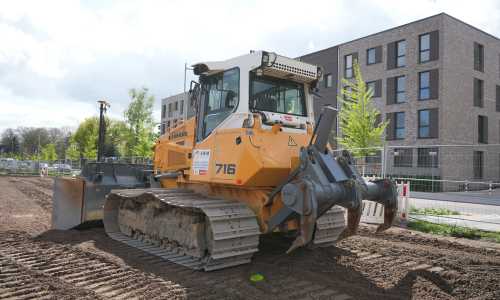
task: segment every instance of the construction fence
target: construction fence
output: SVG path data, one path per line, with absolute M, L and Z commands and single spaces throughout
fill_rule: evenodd
M 87 162 L 95 162 L 95 160 L 88 160 L 84 159 L 74 160 L 66 159 L 62 160 L 48 161 L 19 160 L 11 158 L 0 158 L 0 175 L 25 176 L 37 176 L 41 175 L 50 176 L 76 176 L 80 174 L 83 164 Z M 105 158 L 103 162 L 114 163 L 141 164 L 152 164 L 151 158 L 137 157 L 126 157 L 122 158 Z
M 491 231 L 500 231 L 500 145 L 442 145 L 388 146 L 376 148 L 352 149 L 354 163 L 359 172 L 366 178 L 391 178 L 397 182 L 400 195 L 400 213 L 405 213 L 407 220 L 417 220 Z M 364 204 L 364 219 L 370 221 L 376 220 L 381 221 L 381 211 L 375 211 L 374 203 Z M 406 189 L 406 195 L 403 196 L 403 185 Z M 336 150 L 335 155 L 339 154 L 343 150 Z
M 427 192 L 454 192 L 495 190 L 500 188 L 500 144 L 490 145 L 439 145 L 389 146 L 358 149 L 351 149 L 355 165 L 361 174 L 368 177 L 372 176 L 410 182 L 412 191 Z M 338 155 L 343 150 L 335 150 L 333 154 Z

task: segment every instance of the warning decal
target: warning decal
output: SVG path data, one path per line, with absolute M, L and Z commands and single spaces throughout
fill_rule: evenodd
M 210 150 L 204 150 L 198 149 L 200 150 L 194 150 L 193 155 L 192 166 L 194 173 L 194 175 L 207 175 L 208 173 L 209 164 L 210 156 Z
M 290 136 L 289 137 L 288 142 L 288 146 L 297 146 L 297 144 L 294 139 Z

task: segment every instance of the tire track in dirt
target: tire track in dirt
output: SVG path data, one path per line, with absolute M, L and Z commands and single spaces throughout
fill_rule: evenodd
M 476 297 L 483 299 L 500 299 L 500 252 L 496 251 L 466 246 L 437 239 L 430 239 L 416 236 L 384 234 L 376 235 L 366 229 L 361 231 L 361 236 L 352 237 L 348 241 L 342 242 L 337 246 L 356 255 L 342 258 L 341 263 L 357 270 L 379 286 L 389 288 L 400 282 L 406 282 L 410 283 L 418 277 L 423 278 L 431 282 L 447 295 L 439 293 L 434 296 L 454 297 L 462 299 L 468 299 Z
M 42 292 L 48 287 L 38 278 L 46 278 L 53 282 L 59 282 L 60 288 L 54 290 L 52 294 L 48 293 L 40 296 L 64 296 L 69 292 L 76 292 L 75 298 L 86 297 L 108 299 L 118 299 L 147 298 L 160 295 L 166 299 L 183 298 L 185 292 L 183 288 L 173 283 L 142 272 L 138 270 L 118 265 L 92 254 L 83 252 L 73 248 L 47 243 L 35 243 L 17 233 L 9 234 L 1 233 L 0 252 L 3 264 L 7 263 L 12 273 L 4 273 L 4 286 L 8 287 L 17 283 L 19 276 L 27 275 L 26 279 L 35 278 L 34 280 L 29 280 L 26 292 Z M 0 298 L 12 296 L 11 291 L 7 289 L 4 294 L 0 294 Z M 19 289 L 16 293 L 23 293 Z
M 233 268 L 209 273 L 190 270 L 181 266 L 166 262 L 141 251 L 119 243 L 113 248 L 114 255 L 134 257 L 135 261 L 140 263 L 144 267 L 139 270 L 133 267 L 134 263 L 127 265 L 111 261 L 97 254 L 84 251 L 74 246 L 68 246 L 29 238 L 18 233 L 0 233 L 0 254 L 19 266 L 68 285 L 75 286 L 81 295 L 85 292 L 92 293 L 97 297 L 108 299 L 128 299 L 136 297 L 145 298 L 178 299 L 265 299 L 270 297 L 278 299 L 334 299 L 343 300 L 352 298 L 346 294 L 331 288 L 326 285 L 313 282 L 299 275 L 283 273 L 273 277 L 272 283 L 252 285 L 247 278 L 249 264 L 246 268 Z
M 45 183 L 35 183 L 39 178 L 12 178 L 8 181 L 15 186 L 15 188 L 21 192 L 29 198 L 33 199 L 44 211 L 51 213 L 52 211 L 52 191 L 46 188 Z

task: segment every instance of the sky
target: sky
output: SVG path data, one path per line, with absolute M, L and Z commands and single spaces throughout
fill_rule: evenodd
M 457 1 L 449 0 L 393 1 L 350 0 L 328 1 L 263 0 L 249 1 L 224 0 L 196 1 L 192 0 L 136 1 L 77 0 L 45 1 L 0 0 L 0 132 L 7 128 L 28 127 L 76 127 L 82 119 L 98 114 L 96 101 L 104 99 L 111 103 L 109 116 L 123 119 L 123 112 L 129 101 L 128 91 L 132 88 L 147 87 L 155 97 L 155 117 L 159 122 L 160 99 L 183 91 L 184 65 L 203 61 L 222 60 L 260 49 L 291 57 L 295 57 L 439 13 L 445 12 L 489 33 L 500 36 L 500 2 L 496 0 Z M 190 74 L 188 81 L 195 78 Z

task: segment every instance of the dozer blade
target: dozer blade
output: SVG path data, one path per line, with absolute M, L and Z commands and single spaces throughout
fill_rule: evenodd
M 52 229 L 66 230 L 73 228 L 85 223 L 92 224 L 97 221 L 100 222 L 103 218 L 103 208 L 106 196 L 112 189 L 146 187 L 148 183 L 146 179 L 148 178 L 150 166 L 146 165 L 127 164 L 111 162 L 110 163 L 100 162 L 84 163 L 81 176 L 75 177 L 59 177 L 55 179 L 54 184 L 52 222 Z
M 107 235 L 113 239 L 175 263 L 192 269 L 210 271 L 234 266 L 249 263 L 254 252 L 258 251 L 258 245 L 260 232 L 255 215 L 245 204 L 219 199 L 206 198 L 191 191 L 182 189 L 157 189 L 148 189 L 113 190 L 107 197 L 104 209 L 104 217 L 103 221 Z
M 57 177 L 54 182 L 53 206 L 52 211 L 52 229 L 57 229 L 64 230 L 72 228 L 82 223 L 83 219 L 83 203 L 85 182 L 82 178 L 61 177 Z
M 77 227 L 83 223 L 102 220 L 103 212 L 103 207 L 105 196 L 111 189 L 111 187 L 92 182 L 80 177 L 60 177 L 55 179 L 54 184 L 53 209 L 52 212 L 52 229 L 65 230 Z

